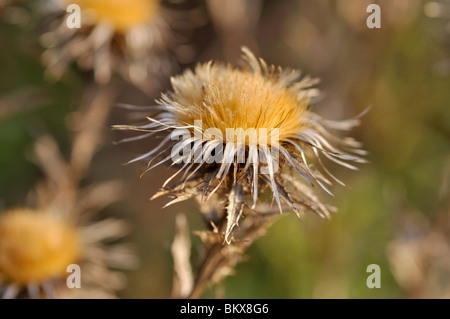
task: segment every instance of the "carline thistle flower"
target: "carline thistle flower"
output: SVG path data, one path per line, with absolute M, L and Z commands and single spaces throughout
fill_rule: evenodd
M 43 61 L 47 68 L 47 72 L 56 78 L 60 77 L 71 62 L 76 62 L 85 69 L 94 71 L 96 81 L 102 84 L 108 83 L 114 71 L 141 88 L 146 89 L 150 86 L 154 86 L 156 79 L 155 75 L 166 74 L 171 68 L 171 62 L 166 52 L 172 40 L 169 33 L 169 28 L 165 20 L 159 0 L 54 0 L 47 7 L 47 18 L 54 17 L 49 26 L 52 30 L 42 35 L 42 43 L 47 49 L 43 55 Z M 68 15 L 65 10 L 72 4 L 78 5 L 81 11 L 81 29 L 67 27 Z
M 132 267 L 135 262 L 134 256 L 122 245 L 107 246 L 107 242 L 116 240 L 124 236 L 128 230 L 123 221 L 111 219 L 81 224 L 71 217 L 58 211 L 47 209 L 18 208 L 7 211 L 0 215 L 0 298 L 73 298 L 73 293 L 66 285 L 66 278 L 70 275 L 69 266 L 74 265 L 80 266 L 81 292 L 82 299 L 88 296 L 95 298 L 114 298 L 114 291 L 120 289 L 123 284 L 122 274 L 109 268 L 126 269 Z
M 256 58 L 247 48 L 242 48 L 247 68 L 239 69 L 226 65 L 213 63 L 199 64 L 194 71 L 188 70 L 182 75 L 172 78 L 172 91 L 163 95 L 154 108 L 155 115 L 147 118 L 150 123 L 136 126 L 116 126 L 117 129 L 140 131 L 144 133 L 123 141 L 142 139 L 159 134 L 165 135 L 159 145 L 129 162 L 148 161 L 148 170 L 167 162 L 180 169 L 163 184 L 162 190 L 153 197 L 171 193 L 175 198 L 168 205 L 199 195 L 206 200 L 216 193 L 228 198 L 227 221 L 225 240 L 230 243 L 230 236 L 242 213 L 248 197 L 252 199 L 251 209 L 255 208 L 264 188 L 269 187 L 280 212 L 284 210 L 282 200 L 299 216 L 301 210 L 308 209 L 327 219 L 332 207 L 323 204 L 311 189 L 316 184 L 332 196 L 328 187 L 333 181 L 345 185 L 327 169 L 324 159 L 354 170 L 358 169 L 350 162 L 363 163 L 367 162 L 360 156 L 365 155 L 360 143 L 349 137 L 340 138 L 329 130 L 346 131 L 359 124 L 359 116 L 348 120 L 340 121 L 325 120 L 308 109 L 310 100 L 318 95 L 318 90 L 311 87 L 318 82 L 308 76 L 300 80 L 300 72 L 267 65 L 264 60 Z M 177 176 L 182 178 L 174 185 L 168 186 Z M 317 162 L 315 167 L 310 161 Z
M 78 262 L 80 255 L 80 243 L 75 227 L 50 214 L 24 209 L 18 209 L 7 212 L 0 218 L 0 278 L 8 285 L 4 297 L 13 297 L 23 287 L 27 287 L 33 296 L 33 286 L 36 291 L 35 295 L 39 295 L 38 285 L 44 285 L 48 281 L 52 280 L 59 276 L 64 276 L 69 265 Z

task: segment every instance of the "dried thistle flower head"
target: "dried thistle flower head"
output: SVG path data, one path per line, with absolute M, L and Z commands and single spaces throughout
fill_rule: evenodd
M 340 138 L 328 130 L 347 131 L 359 123 L 358 118 L 342 121 L 327 121 L 308 109 L 311 98 L 317 96 L 318 91 L 311 87 L 317 82 L 309 77 L 300 79 L 300 72 L 268 66 L 262 59 L 257 59 L 248 49 L 243 48 L 244 57 L 249 68 L 239 69 L 224 65 L 210 63 L 198 65 L 194 71 L 188 71 L 172 79 L 173 91 L 163 96 L 157 107 L 158 113 L 148 119 L 150 123 L 138 126 L 117 126 L 118 129 L 142 131 L 146 133 L 134 138 L 139 139 L 159 134 L 166 134 L 160 145 L 129 162 L 147 160 L 150 169 L 166 162 L 179 167 L 178 171 L 166 181 L 161 192 L 155 196 L 170 193 L 176 196 L 173 203 L 201 194 L 203 198 L 219 193 L 222 198 L 228 198 L 228 224 L 225 235 L 227 241 L 245 206 L 247 195 L 252 195 L 254 209 L 264 188 L 269 186 L 280 211 L 284 210 L 282 200 L 299 215 L 299 209 L 309 209 L 324 217 L 329 217 L 329 207 L 321 202 L 308 186 L 318 185 L 331 195 L 326 185 L 331 185 L 330 178 L 339 183 L 344 184 L 328 171 L 321 157 L 351 169 L 358 169 L 351 162 L 364 163 L 364 159 L 359 156 L 365 154 L 358 142 L 351 138 Z M 171 188 L 167 185 L 178 176 L 182 176 L 180 182 Z M 322 172 L 308 162 L 312 159 L 322 168 Z M 151 161 L 163 157 L 160 161 L 151 167 Z M 294 169 L 299 175 L 291 174 Z
M 57 16 L 49 25 L 50 30 L 41 37 L 42 44 L 47 48 L 42 58 L 49 74 L 54 77 L 59 78 L 70 63 L 76 62 L 85 69 L 94 71 L 96 81 L 102 84 L 108 83 L 114 71 L 142 89 L 147 91 L 158 85 L 155 75 L 168 74 L 172 66 L 166 51 L 170 45 L 172 39 L 158 0 L 78 0 L 74 1 L 56 0 L 46 14 L 50 17 Z M 67 27 L 67 20 L 70 13 L 66 14 L 66 10 L 69 3 L 79 5 L 81 12 L 81 29 Z
M 120 246 L 107 248 L 103 245 L 105 241 L 122 237 L 127 229 L 123 222 L 115 220 L 106 220 L 86 225 L 79 225 L 66 215 L 57 213 L 47 210 L 37 210 L 24 208 L 7 211 L 0 216 L 0 297 L 5 298 L 28 297 L 32 298 L 49 297 L 59 297 L 59 294 L 65 294 L 68 289 L 66 285 L 68 266 L 74 264 L 79 265 L 81 270 L 82 289 L 102 291 L 106 294 L 110 294 L 122 284 L 122 277 L 110 270 L 109 266 L 118 266 L 122 268 L 134 262 L 133 256 L 128 260 L 123 260 L 131 255 Z

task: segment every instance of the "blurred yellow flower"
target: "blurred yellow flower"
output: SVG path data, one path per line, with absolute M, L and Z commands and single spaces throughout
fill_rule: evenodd
M 42 56 L 42 61 L 47 68 L 46 72 L 54 78 L 60 78 L 70 63 L 75 62 L 84 69 L 93 71 L 97 82 L 103 84 L 109 83 L 113 73 L 117 73 L 146 92 L 150 92 L 158 87 L 161 76 L 169 74 L 173 64 L 167 52 L 171 45 L 173 40 L 162 9 L 159 0 L 79 0 L 73 1 L 59 0 L 51 6 L 45 7 L 43 15 L 47 17 L 48 31 L 41 36 L 41 43 L 46 49 Z M 69 28 L 66 21 L 72 13 L 65 13 L 68 3 L 79 5 L 81 12 L 81 28 Z
M 82 11 L 87 12 L 85 13 L 97 23 L 106 22 L 111 23 L 116 31 L 124 33 L 135 27 L 143 24 L 151 20 L 157 12 L 160 0 L 75 0 L 73 1 L 68 1 L 70 5 L 72 3 L 79 5 Z
M 80 255 L 80 240 L 76 228 L 72 225 L 53 214 L 25 209 L 17 209 L 5 213 L 0 219 L 0 275 L 4 280 L 21 285 L 26 285 L 30 283 L 40 284 L 50 279 L 60 277 L 66 273 L 68 265 L 78 262 Z
M 134 267 L 136 259 L 126 246 L 118 244 L 107 246 L 108 242 L 122 238 L 128 231 L 128 225 L 121 220 L 107 219 L 93 223 L 81 224 L 76 222 L 74 217 L 78 214 L 69 215 L 56 212 L 51 210 L 36 210 L 24 208 L 7 211 L 0 216 L 0 298 L 20 298 L 24 297 L 33 298 L 61 298 L 72 294 L 66 285 L 66 281 L 72 270 L 67 267 L 74 264 L 80 266 L 80 279 L 82 283 L 81 291 L 95 292 L 100 296 L 114 296 L 114 291 L 120 289 L 123 285 L 123 278 L 119 272 L 114 272 L 109 268 L 128 269 Z

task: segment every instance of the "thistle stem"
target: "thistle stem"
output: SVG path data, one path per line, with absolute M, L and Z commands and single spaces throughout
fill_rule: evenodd
M 212 231 L 205 231 L 198 233 L 207 249 L 204 255 L 194 281 L 194 285 L 191 292 L 188 296 L 189 299 L 195 299 L 200 297 L 206 288 L 212 284 L 217 283 L 233 273 L 235 266 L 244 259 L 246 250 L 260 237 L 265 233 L 265 231 L 279 215 L 278 208 L 270 210 L 265 210 L 264 214 L 257 213 L 249 217 L 243 221 L 242 225 L 235 230 L 235 239 L 228 244 L 225 241 L 224 236 L 227 224 L 226 219 L 217 227 Z

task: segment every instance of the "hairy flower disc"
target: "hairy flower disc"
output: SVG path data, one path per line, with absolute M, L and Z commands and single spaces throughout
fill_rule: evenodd
M 252 128 L 258 133 L 259 129 L 269 129 L 268 135 L 271 135 L 270 130 L 278 127 L 281 140 L 293 137 L 302 131 L 305 124 L 303 114 L 308 104 L 307 99 L 298 99 L 296 89 L 287 87 L 283 78 L 268 77 L 260 73 L 253 73 L 248 70 L 240 70 L 220 65 L 205 64 L 197 66 L 195 73 L 189 72 L 173 80 L 174 93 L 170 97 L 174 104 L 187 107 L 173 107 L 178 117 L 180 125 L 189 125 L 194 127 L 195 121 L 202 120 L 202 134 L 209 128 L 216 128 L 220 130 L 223 137 L 226 137 L 226 129 L 232 128 L 236 129 L 241 128 L 245 131 Z

